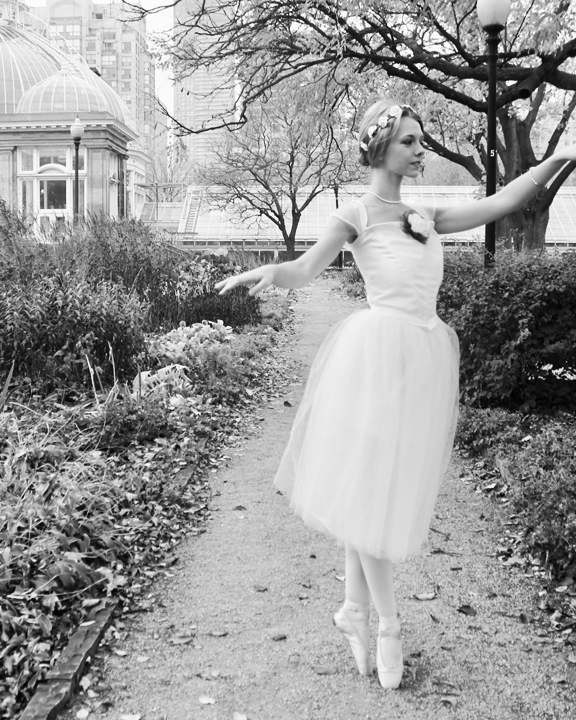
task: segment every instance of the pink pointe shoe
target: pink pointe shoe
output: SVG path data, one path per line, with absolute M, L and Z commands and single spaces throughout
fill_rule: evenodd
M 377 666 L 379 681 L 383 688 L 388 689 L 397 689 L 401 682 L 403 671 L 403 662 L 402 643 L 399 626 L 394 625 L 380 630 L 377 645 Z
M 373 672 L 373 667 L 370 655 L 370 641 L 369 612 L 346 610 L 342 607 L 333 617 L 333 622 L 336 627 L 348 641 L 357 665 L 360 674 L 364 676 L 371 676 Z

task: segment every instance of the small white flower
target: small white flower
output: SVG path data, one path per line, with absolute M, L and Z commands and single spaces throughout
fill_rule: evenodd
M 408 224 L 411 231 L 427 239 L 430 234 L 429 222 L 418 213 L 414 212 L 408 214 L 406 219 Z
M 401 115 L 403 111 L 401 107 L 398 105 L 393 105 L 388 111 L 388 116 L 391 117 L 397 118 Z
M 365 151 L 366 153 L 368 150 L 368 146 L 365 142 L 361 142 L 360 145 L 361 149 Z
M 378 119 L 378 124 L 381 128 L 385 128 L 391 118 L 387 115 L 381 115 Z
M 377 125 L 373 125 L 368 127 L 367 133 L 370 138 L 373 138 L 375 134 L 378 130 L 378 126 Z

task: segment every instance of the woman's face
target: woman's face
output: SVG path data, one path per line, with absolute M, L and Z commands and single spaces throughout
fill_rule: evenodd
M 399 175 L 413 178 L 417 177 L 422 167 L 422 163 L 425 151 L 422 145 L 423 134 L 420 125 L 415 119 L 408 117 L 403 117 L 400 122 L 398 132 L 391 142 L 382 161 L 378 166 Z

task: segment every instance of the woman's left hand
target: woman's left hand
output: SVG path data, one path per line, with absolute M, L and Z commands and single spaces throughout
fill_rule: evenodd
M 219 294 L 224 294 L 228 292 L 239 285 L 252 286 L 249 292 L 250 295 L 255 295 L 271 286 L 274 282 L 274 271 L 277 266 L 273 265 L 264 265 L 254 269 L 226 279 L 217 283 L 215 287 L 219 292 Z

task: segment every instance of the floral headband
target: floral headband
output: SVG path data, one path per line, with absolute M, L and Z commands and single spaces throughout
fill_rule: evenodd
M 408 109 L 415 113 L 415 110 L 409 105 L 394 105 L 389 108 L 387 112 L 381 115 L 378 119 L 376 124 L 368 127 L 367 132 L 368 138 L 368 143 L 364 142 L 360 142 L 360 148 L 366 152 L 368 151 L 368 145 L 378 131 L 389 126 L 391 122 L 402 116 L 404 110 Z

